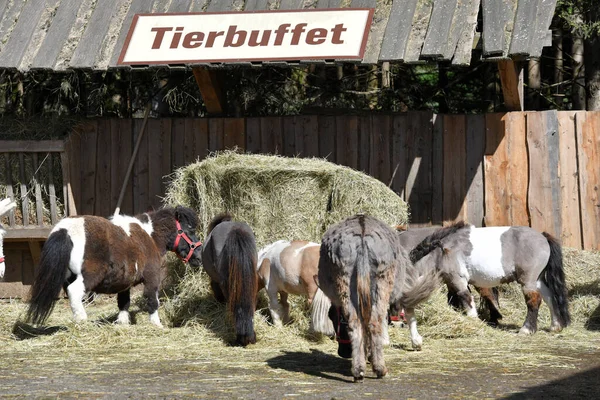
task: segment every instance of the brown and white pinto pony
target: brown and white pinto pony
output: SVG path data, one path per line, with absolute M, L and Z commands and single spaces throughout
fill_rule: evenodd
M 65 286 L 76 323 L 84 320 L 88 317 L 81 301 L 87 292 L 106 293 L 116 293 L 119 308 L 118 323 L 129 324 L 130 288 L 140 283 L 144 283 L 144 291 L 151 323 L 162 328 L 158 313 L 159 302 L 158 293 L 162 279 L 161 272 L 162 260 L 167 251 L 172 251 L 186 262 L 196 266 L 200 266 L 201 244 L 195 234 L 198 219 L 196 213 L 190 208 L 178 206 L 174 208 L 165 208 L 133 217 L 117 215 L 110 219 L 88 215 L 63 218 L 53 229 L 43 247 L 38 271 L 32 287 L 31 298 L 26 320 L 36 324 L 43 324 L 51 313 L 61 290 Z
M 274 325 L 287 324 L 290 320 L 290 306 L 287 300 L 289 294 L 301 295 L 306 296 L 311 310 L 310 329 L 314 332 L 318 332 L 328 335 L 334 335 L 333 326 L 328 316 L 331 303 L 316 284 L 314 276 L 318 274 L 318 268 L 320 247 L 318 243 L 297 240 L 293 241 L 281 240 L 270 244 L 261 249 L 258 254 L 258 265 L 259 291 L 265 287 L 269 300 L 269 308 Z
M 334 307 L 339 307 L 339 311 L 331 313 L 338 331 L 346 330 L 350 342 L 339 342 L 338 354 L 347 357 L 347 349 L 351 344 L 352 372 L 355 381 L 363 381 L 365 373 L 366 361 L 368 353 L 374 371 L 379 379 L 388 373 L 383 356 L 383 347 L 389 340 L 387 333 L 387 311 L 390 303 L 399 308 L 413 308 L 420 302 L 425 300 L 438 285 L 438 279 L 433 267 L 421 274 L 417 269 L 412 267 L 405 250 L 400 246 L 397 234 L 385 223 L 371 216 L 360 214 L 349 218 L 329 228 L 322 239 L 318 274 L 319 286 L 330 299 Z M 347 326 L 341 323 L 347 320 Z
M 5 270 L 5 258 L 3 250 L 3 239 L 6 234 L 6 230 L 5 230 L 0 223 L 0 279 L 4 278 Z M 14 208 L 16 207 L 16 203 L 9 198 L 0 201 L 0 217 L 6 214 Z
M 208 233 L 202 251 L 202 265 L 211 279 L 211 287 L 216 299 L 222 302 L 226 302 L 233 319 L 236 335 L 235 345 L 245 346 L 256 342 L 253 319 L 256 306 L 256 297 L 258 286 L 258 281 L 256 268 L 257 262 L 257 252 L 254 234 L 251 228 L 245 222 L 232 221 L 231 215 L 224 213 L 213 218 L 208 228 Z

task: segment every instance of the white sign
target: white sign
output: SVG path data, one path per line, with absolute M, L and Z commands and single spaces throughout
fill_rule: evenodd
M 374 9 L 330 9 L 326 10 L 299 10 L 215 13 L 159 14 L 137 14 L 134 18 L 119 59 L 120 65 L 175 64 L 210 62 L 263 61 L 313 59 L 362 59 Z

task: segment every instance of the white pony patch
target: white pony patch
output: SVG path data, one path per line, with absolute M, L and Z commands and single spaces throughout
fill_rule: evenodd
M 136 218 L 131 216 L 121 215 L 115 215 L 109 219 L 113 224 L 123 229 L 128 236 L 131 236 L 130 227 L 131 224 L 136 224 L 140 226 L 144 231 L 146 231 L 149 236 L 151 236 L 153 231 L 152 222 L 148 215 L 149 222 L 145 223 Z
M 73 248 L 71 252 L 69 268 L 73 274 L 80 275 L 83 262 L 84 253 L 86 241 L 86 237 L 84 225 L 84 218 L 78 217 L 68 218 L 63 219 L 52 229 L 51 234 L 61 229 L 66 229 L 70 238 L 73 243 Z
M 6 233 L 6 232 L 0 225 L 0 258 L 4 257 L 3 248 L 3 238 Z M 3 261 L 1 262 L 0 263 L 0 278 L 1 280 L 4 276 L 5 272 L 5 262 Z
M 305 245 L 295 250 L 294 255 L 296 257 L 303 251 L 307 248 L 313 247 L 316 246 L 320 246 L 320 244 L 312 242 L 310 242 Z
M 465 265 L 467 274 L 466 278 L 473 284 L 484 287 L 491 287 L 499 285 L 502 279 L 506 274 L 502 265 L 502 244 L 500 239 L 502 234 L 511 228 L 509 227 L 489 227 L 481 228 L 471 227 L 469 239 L 473 247 L 471 254 L 467 259 Z
M 279 255 L 283 249 L 290 245 L 290 241 L 283 240 L 279 240 L 264 247 L 258 252 L 258 256 L 257 269 L 259 269 L 265 259 L 268 258 L 273 262 L 273 257 L 276 253 L 277 259 L 279 262 Z

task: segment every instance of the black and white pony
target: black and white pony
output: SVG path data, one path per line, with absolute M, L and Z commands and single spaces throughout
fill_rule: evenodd
M 412 250 L 410 254 L 411 260 L 417 262 L 434 247 L 443 247 L 447 256 L 442 258 L 438 257 L 434 261 L 450 291 L 455 292 L 469 316 L 478 317 L 472 296 L 468 289 L 469 283 L 482 288 L 492 288 L 504 283 L 516 281 L 521 285 L 527 308 L 527 317 L 519 333 L 530 334 L 537 332 L 537 322 L 538 310 L 542 300 L 547 304 L 551 312 L 551 331 L 560 331 L 570 323 L 567 292 L 560 244 L 548 233 L 540 233 L 530 227 L 514 226 L 477 228 L 461 221 L 451 226 L 437 230 Z
M 343 357 L 352 357 L 352 373 L 356 382 L 364 379 L 367 356 L 370 360 L 373 370 L 379 379 L 388 373 L 383 356 L 383 346 L 389 342 L 387 327 L 387 311 L 390 304 L 398 308 L 413 309 L 418 304 L 426 299 L 438 285 L 438 277 L 432 264 L 427 272 L 420 271 L 412 266 L 407 254 L 400 244 L 396 233 L 382 221 L 370 216 L 360 214 L 349 218 L 329 228 L 322 239 L 318 273 L 319 286 L 332 303 L 330 314 L 338 335 L 338 354 Z M 431 248 L 431 252 L 442 251 Z
M 216 299 L 221 302 L 226 302 L 233 319 L 236 336 L 235 344 L 245 346 L 256 342 L 253 319 L 256 306 L 256 296 L 258 288 L 257 263 L 257 251 L 254 234 L 251 228 L 245 222 L 232 221 L 232 217 L 226 212 L 213 218 L 209 225 L 208 232 L 202 251 L 202 264 L 211 280 L 211 287 Z
M 162 281 L 161 270 L 163 258 L 167 251 L 172 251 L 184 261 L 196 266 L 200 266 L 201 244 L 195 234 L 198 219 L 196 214 L 191 208 L 176 206 L 134 216 L 117 215 L 109 219 L 89 215 L 64 218 L 54 227 L 43 247 L 38 271 L 32 287 L 31 298 L 26 320 L 35 324 L 43 324 L 50 315 L 62 288 L 66 289 L 75 321 L 79 322 L 88 319 L 82 302 L 87 292 L 104 293 L 117 293 L 119 312 L 117 322 L 129 325 L 130 288 L 140 283 L 144 283 L 144 291 L 151 323 L 162 328 L 158 313 L 159 302 L 158 293 Z
M 0 279 L 4 278 L 5 270 L 5 258 L 3 250 L 3 239 L 6 234 L 6 230 L 5 230 L 0 223 Z M 14 208 L 16 207 L 16 203 L 9 198 L 0 201 L 0 217 L 6 214 Z

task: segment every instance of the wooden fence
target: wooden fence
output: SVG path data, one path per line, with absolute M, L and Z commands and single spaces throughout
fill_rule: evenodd
M 136 213 L 159 207 L 171 174 L 176 168 L 204 158 L 212 151 L 235 147 L 251 153 L 274 153 L 289 156 L 311 157 L 316 156 L 363 171 L 387 184 L 410 204 L 413 224 L 427 224 L 462 218 L 476 225 L 528 225 L 561 238 L 564 246 L 589 249 L 600 249 L 600 112 L 566 112 L 546 111 L 501 113 L 482 115 L 437 115 L 430 112 L 412 112 L 394 115 L 346 116 L 309 116 L 253 118 L 157 119 L 149 121 L 121 209 L 123 213 Z M 79 214 L 109 215 L 113 213 L 135 140 L 142 124 L 141 120 L 104 119 L 91 121 L 77 128 L 67 144 L 73 193 Z

